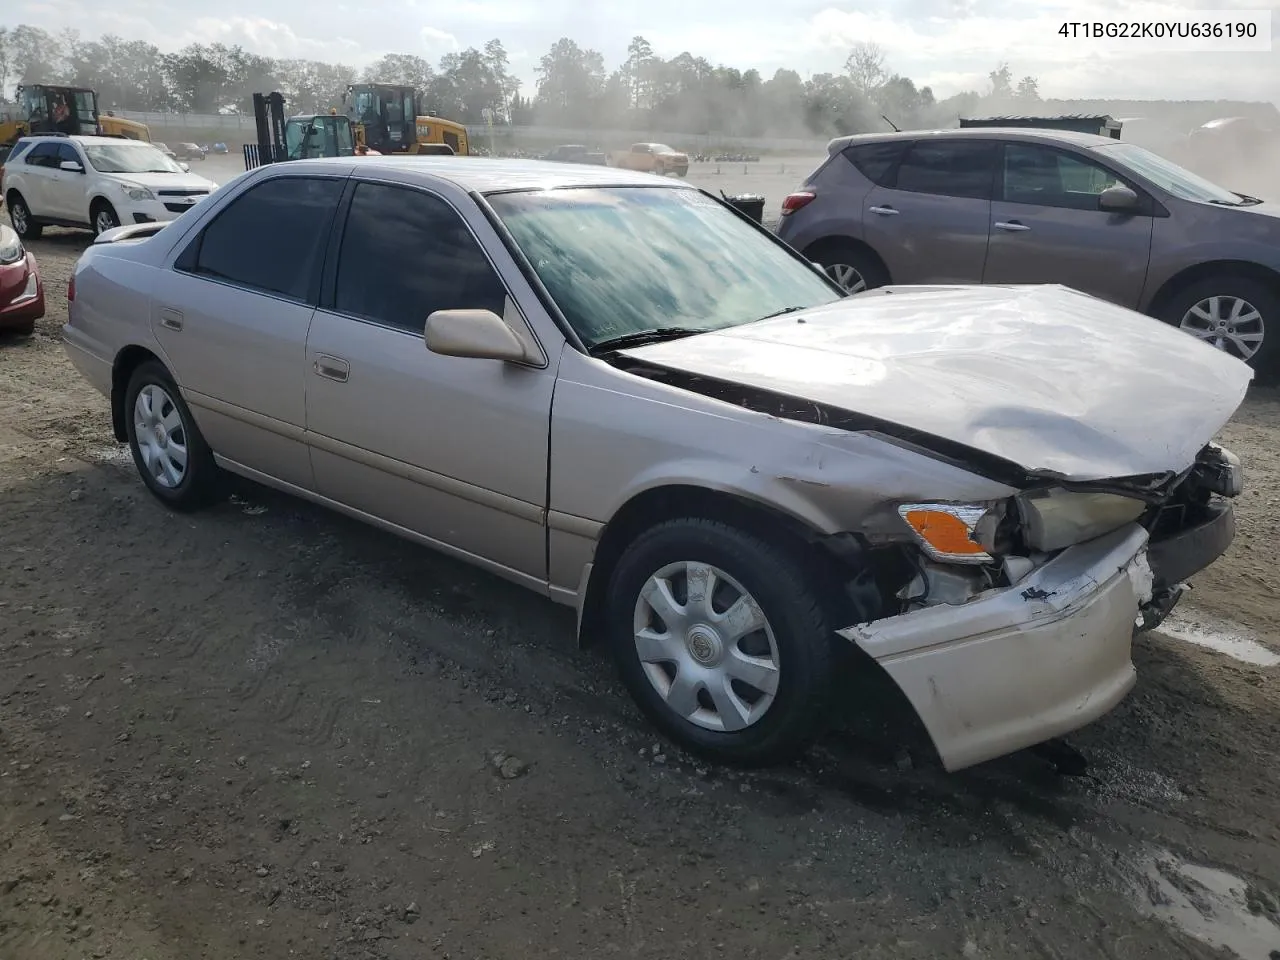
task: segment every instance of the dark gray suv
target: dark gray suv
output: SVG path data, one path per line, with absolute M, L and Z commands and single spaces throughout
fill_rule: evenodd
M 1099 136 L 1056 131 L 988 128 L 850 136 L 831 141 L 827 160 L 784 202 L 777 235 L 817 263 L 850 293 L 889 283 L 1059 283 L 1160 318 L 1250 363 L 1261 374 L 1280 374 L 1280 207 L 1218 186 L 1139 146 Z

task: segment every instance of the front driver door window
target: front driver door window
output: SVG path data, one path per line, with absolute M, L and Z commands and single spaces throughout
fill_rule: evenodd
M 443 309 L 486 309 L 506 317 L 518 336 L 531 337 L 520 315 L 508 306 L 507 288 L 460 213 L 438 195 L 405 186 L 360 181 L 355 189 L 343 229 L 331 291 L 314 317 L 307 340 L 307 422 L 318 486 L 323 495 L 542 583 L 546 576 L 545 508 L 549 427 L 554 368 L 539 369 L 496 361 L 442 356 L 428 351 L 422 337 L 428 314 Z
M 1004 143 L 999 185 L 991 214 L 991 236 L 983 281 L 987 283 L 1059 283 L 1129 307 L 1136 307 L 1145 282 L 1153 224 L 1150 199 L 1138 186 L 1086 154 L 1032 142 Z M 1099 194 L 1119 182 L 1138 192 L 1141 203 L 1133 212 L 1116 213 L 1099 209 Z

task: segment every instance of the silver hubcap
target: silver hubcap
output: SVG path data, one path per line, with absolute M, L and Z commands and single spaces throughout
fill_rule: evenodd
M 769 622 L 755 599 L 729 575 L 713 565 L 683 560 L 664 566 L 647 580 L 634 607 L 634 635 L 637 652 L 647 678 L 671 710 L 693 724 L 712 731 L 737 732 L 759 721 L 771 707 L 779 685 L 779 660 L 776 641 Z
M 134 410 L 135 437 L 145 471 L 161 486 L 171 489 L 180 485 L 186 474 L 188 459 L 188 434 L 180 414 L 172 399 L 162 387 L 150 383 L 141 390 L 136 400 Z
M 866 281 L 857 269 L 847 264 L 829 264 L 824 268 L 827 275 L 850 294 L 860 292 L 867 289 Z
M 20 203 L 16 203 L 11 208 L 10 212 L 12 221 L 14 228 L 20 235 L 25 234 L 27 227 L 27 213 L 24 205 Z
M 114 217 L 110 211 L 105 208 L 99 211 L 96 220 L 97 232 L 101 233 L 113 228 L 117 225 Z
M 1261 348 L 1265 333 L 1264 319 L 1260 311 L 1245 299 L 1231 296 L 1213 296 L 1197 302 L 1182 318 L 1179 328 L 1210 343 L 1217 348 L 1247 361 Z

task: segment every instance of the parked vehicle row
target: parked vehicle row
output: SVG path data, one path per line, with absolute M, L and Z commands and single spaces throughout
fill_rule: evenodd
M 1273 375 L 1280 369 L 1280 206 L 1220 187 L 1137 145 L 1095 135 L 1046 130 L 987 128 L 847 136 L 830 142 L 828 159 L 783 204 L 777 235 L 825 268 L 850 293 L 891 284 L 978 283 L 1060 283 L 1163 320 Z
M 194 510 L 223 496 L 228 471 L 309 499 L 465 560 L 577 609 L 580 641 L 609 645 L 632 697 L 659 728 L 685 747 L 723 761 L 766 764 L 795 754 L 820 733 L 843 663 L 859 652 L 898 685 L 919 714 L 945 767 L 954 770 L 1066 733 L 1108 712 L 1135 684 L 1130 645 L 1136 624 L 1156 626 L 1180 598 L 1184 581 L 1222 554 L 1235 535 L 1231 501 L 1243 487 L 1238 459 L 1211 441 L 1242 400 L 1252 374 L 1244 363 L 1166 325 L 1061 285 L 896 286 L 852 297 L 804 256 L 718 199 L 680 181 L 600 167 L 475 158 L 377 159 L 275 163 L 245 173 L 170 225 L 136 224 L 102 233 L 80 258 L 70 282 L 64 341 L 71 362 L 104 395 L 115 428 L 152 495 L 175 510 Z

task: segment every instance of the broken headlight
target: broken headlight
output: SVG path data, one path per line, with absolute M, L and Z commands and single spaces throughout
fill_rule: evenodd
M 940 562 L 970 564 L 983 564 L 992 562 L 993 536 L 991 532 L 996 527 L 1003 512 L 1000 504 L 911 503 L 898 506 L 899 515 L 912 531 L 920 546 L 930 558 Z
M 1016 500 L 1022 522 L 1022 538 L 1027 547 L 1038 552 L 1051 552 L 1101 536 L 1139 519 L 1148 506 L 1141 500 L 1109 493 L 1073 492 L 1056 488 L 1020 495 Z

